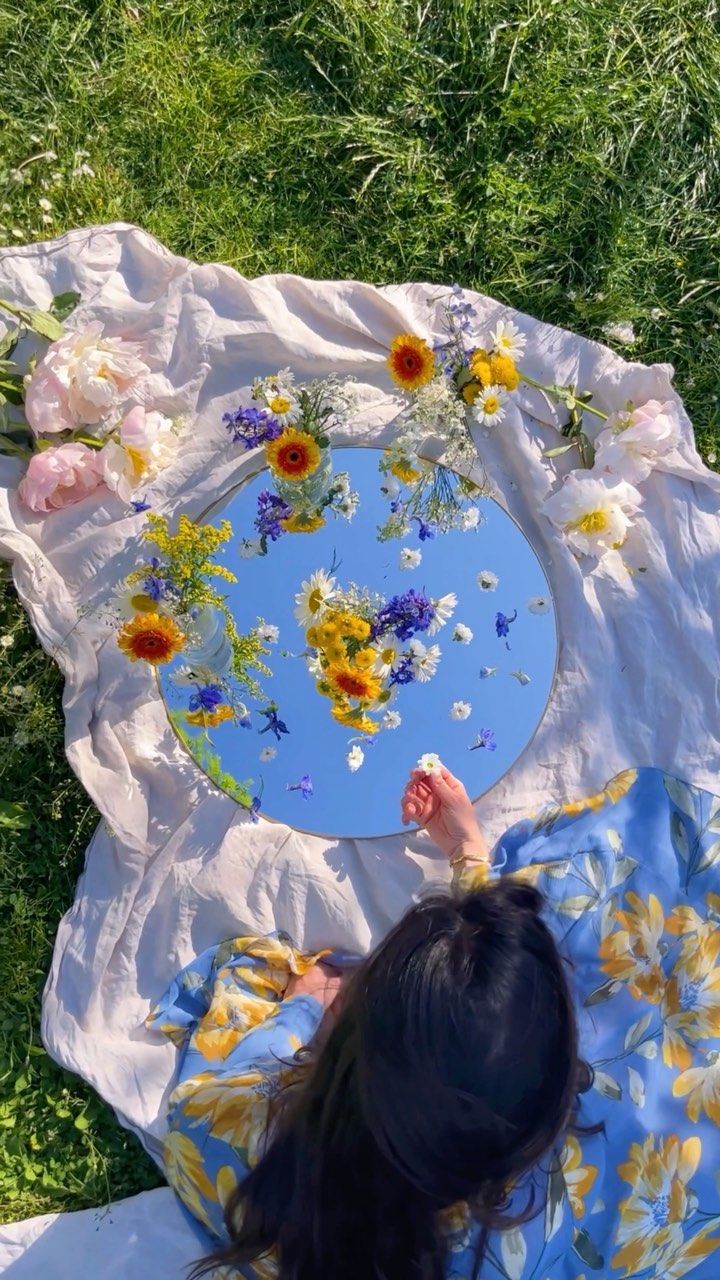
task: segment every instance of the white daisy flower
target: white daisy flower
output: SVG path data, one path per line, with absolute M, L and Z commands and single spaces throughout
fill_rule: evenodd
M 242 538 L 238 546 L 239 556 L 244 559 L 251 559 L 262 553 L 262 545 L 260 539 L 248 539 Z
M 463 513 L 460 526 L 463 531 L 469 531 L 477 529 L 480 522 L 480 510 L 476 507 L 472 507 Z
M 525 686 L 531 682 L 531 678 L 522 670 L 519 669 L 509 673 L 518 681 L 520 685 Z
M 417 762 L 417 768 L 428 775 L 433 774 L 438 774 L 442 768 L 442 763 L 438 755 L 434 753 L 424 753 Z
M 489 427 L 493 426 L 504 420 L 506 413 L 504 406 L 506 399 L 506 392 L 499 385 L 491 385 L 483 389 L 472 404 L 472 412 L 475 419 L 479 424 Z
M 346 755 L 346 762 L 349 770 L 354 773 L 363 765 L 365 758 L 364 752 L 360 746 L 354 745 Z
M 172 672 L 170 677 L 173 683 L 181 687 L 191 687 L 197 685 L 218 684 L 218 673 L 203 665 L 184 665 Z
M 143 589 L 142 580 L 132 584 L 125 583 L 120 585 L 113 593 L 111 607 L 116 614 L 124 621 L 129 621 L 138 614 L 147 613 L 167 614 L 170 612 L 165 601 L 152 599 Z
M 434 617 L 427 630 L 429 635 L 434 635 L 448 622 L 458 604 L 457 596 L 453 593 L 448 593 L 445 595 L 432 601 L 434 612 Z
M 389 475 L 385 477 L 381 486 L 381 492 L 389 499 L 395 499 L 400 493 L 400 483 L 392 476 Z
M 477 584 L 480 589 L 487 592 L 494 591 L 497 587 L 499 583 L 499 578 L 495 573 L 489 570 L 481 570 L 477 576 Z
M 374 669 L 376 674 L 385 679 L 399 666 L 402 659 L 402 644 L 394 637 L 390 635 L 384 637 L 374 646 L 377 653 Z
M 450 718 L 456 721 L 463 721 L 468 719 L 472 711 L 472 705 L 464 701 L 460 700 L 453 703 L 450 710 Z
M 466 645 L 471 643 L 474 634 L 469 627 L 461 623 L 457 623 L 454 628 L 452 637 L 453 641 Z
M 605 337 L 622 345 L 632 345 L 636 340 L 636 335 L 632 323 L 628 321 L 620 321 L 606 324 L 602 327 L 602 331 Z
M 308 626 L 317 621 L 322 616 L 330 602 L 336 596 L 336 581 L 325 570 L 321 569 L 311 574 L 310 579 L 302 582 L 300 592 L 296 594 L 295 599 L 296 603 L 295 616 L 301 625 Z
M 387 711 L 382 719 L 382 725 L 384 729 L 393 730 L 399 728 L 402 722 L 402 717 L 398 712 L 392 711 Z
M 321 661 L 317 654 L 306 658 L 306 664 L 309 674 L 315 678 L 320 678 L 323 674 L 323 669 Z
M 0 646 L 5 649 L 11 648 L 14 644 L 14 637 L 11 633 L 6 633 L 0 637 Z
M 521 332 L 518 326 L 511 321 L 498 321 L 490 337 L 490 345 L 492 349 L 501 354 L 511 356 L 514 360 L 521 357 L 525 351 L 527 339 Z
M 267 397 L 267 408 L 284 429 L 297 423 L 300 417 L 300 406 L 299 401 L 285 390 L 278 390 Z
M 527 605 L 529 612 L 539 615 L 548 613 L 551 607 L 551 600 L 547 597 L 542 595 L 538 595 L 530 598 Z
M 348 472 L 343 472 L 335 476 L 333 482 L 333 487 L 341 496 L 346 497 L 350 494 L 351 490 L 350 477 Z
M 269 644 L 273 644 L 277 642 L 280 634 L 279 627 L 273 624 L 263 623 L 257 629 L 258 638 L 264 643 Z
M 437 645 L 425 646 L 420 640 L 412 639 L 408 647 L 411 657 L 411 665 L 414 678 L 421 683 L 426 683 L 435 675 L 441 656 L 441 648 Z
M 267 746 L 262 748 L 259 755 L 260 762 L 267 763 L 275 759 L 278 753 L 276 748 L 271 746 Z
M 491 677 L 497 672 L 498 668 L 494 667 L 483 666 L 480 670 L 480 679 L 486 679 Z
M 626 539 L 632 522 L 631 518 L 639 509 L 642 503 L 641 493 L 626 481 L 609 484 L 591 474 L 579 476 L 576 472 L 569 472 L 560 489 L 544 501 L 542 508 L 545 514 L 565 535 L 570 545 L 582 554 L 599 558 L 608 552 L 621 546 Z
M 421 564 L 422 558 L 422 553 L 418 550 L 406 547 L 403 547 L 400 552 L 399 559 L 399 567 L 404 570 L 412 570 L 417 568 Z

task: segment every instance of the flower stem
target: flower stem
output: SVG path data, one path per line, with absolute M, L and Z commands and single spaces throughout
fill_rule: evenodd
M 544 384 L 534 379 L 530 376 L 518 370 L 522 381 L 528 385 L 537 388 L 556 400 L 561 400 L 557 387 L 553 384 Z M 578 404 L 583 412 L 587 412 L 605 421 L 607 420 L 608 415 L 602 411 L 590 405 L 584 401 L 578 400 Z M 573 394 L 568 387 L 568 393 Z

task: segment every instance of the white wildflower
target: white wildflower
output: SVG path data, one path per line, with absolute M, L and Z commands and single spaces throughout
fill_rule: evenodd
M 455 593 L 448 593 L 441 597 L 432 600 L 432 604 L 434 612 L 433 619 L 427 630 L 428 635 L 435 635 L 449 620 L 457 607 L 458 601 L 457 597 Z
M 0 646 L 5 649 L 11 648 L 14 644 L 14 636 L 9 633 L 4 633 L 0 638 Z
M 458 700 L 453 703 L 450 710 L 450 718 L 456 721 L 462 721 L 466 720 L 470 717 L 472 710 L 471 704 L 462 700 Z
M 363 750 L 359 745 L 354 745 L 349 751 L 346 756 L 346 761 L 348 768 L 352 773 L 357 772 L 364 763 L 365 757 Z
M 497 385 L 493 385 L 483 388 L 472 403 L 472 415 L 481 426 L 490 427 L 499 424 L 506 417 L 505 403 L 507 398 L 505 390 Z
M 602 331 L 605 337 L 622 345 L 632 345 L 636 340 L 636 335 L 632 323 L 628 321 L 619 321 L 606 324 L 602 327 Z
M 262 748 L 259 755 L 260 762 L 267 763 L 275 759 L 278 753 L 276 748 L 271 746 L 267 746 Z
M 663 402 L 651 400 L 633 409 L 611 415 L 596 442 L 596 470 L 614 474 L 631 483 L 637 483 L 647 478 L 655 465 L 679 444 L 681 432 L 676 406 L 672 401 Z
M 476 530 L 480 522 L 480 512 L 478 507 L 473 507 L 463 512 L 460 528 L 464 531 Z
M 473 636 L 472 630 L 466 625 L 461 623 L 457 623 L 454 628 L 452 637 L 453 641 L 466 645 L 471 643 Z
M 435 675 L 441 656 L 441 651 L 438 645 L 425 646 L 424 643 L 415 638 L 408 644 L 408 649 L 411 659 L 411 667 L 414 678 L 421 683 L 426 683 Z
M 476 579 L 478 587 L 483 591 L 490 592 L 495 591 L 499 583 L 499 578 L 495 573 L 489 570 L 481 570 L 478 574 Z
M 508 355 L 515 360 L 521 357 L 524 353 L 527 339 L 521 332 L 518 326 L 513 321 L 498 321 L 490 336 L 489 345 L 490 349 L 504 355 Z
M 533 614 L 540 615 L 548 613 L 551 607 L 551 600 L 547 597 L 542 595 L 538 595 L 530 598 L 527 605 L 528 610 Z
M 275 625 L 264 622 L 258 626 L 257 631 L 258 636 L 261 641 L 266 644 L 273 644 L 278 641 L 280 633 L 279 627 Z
M 412 570 L 418 568 L 422 561 L 422 554 L 419 550 L 403 547 L 400 552 L 399 559 L 399 567 L 404 570 Z
M 417 768 L 428 775 L 435 774 L 439 774 L 442 768 L 442 763 L 438 755 L 434 753 L 424 753 L 417 762 Z
M 382 719 L 382 725 L 384 729 L 393 730 L 399 728 L 402 722 L 402 717 L 397 711 L 390 711 L 386 712 Z

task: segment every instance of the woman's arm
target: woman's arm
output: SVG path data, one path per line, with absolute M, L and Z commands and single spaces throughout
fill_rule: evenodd
M 414 822 L 425 829 L 437 845 L 448 857 L 453 870 L 453 888 L 462 894 L 479 887 L 487 880 L 491 863 L 489 850 L 481 831 L 471 802 L 462 783 L 444 767 L 440 773 L 429 775 L 417 770 L 412 774 L 402 798 L 402 817 L 404 823 Z

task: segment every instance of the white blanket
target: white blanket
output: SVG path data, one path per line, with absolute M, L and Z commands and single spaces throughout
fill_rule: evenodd
M 322 840 L 262 821 L 256 826 L 208 781 L 179 747 L 148 669 L 129 665 L 86 608 L 100 601 L 135 560 L 141 520 L 109 494 L 47 517 L 33 517 L 16 502 L 19 463 L 0 457 L 0 554 L 12 560 L 15 581 L 43 645 L 64 669 L 67 757 L 105 818 L 91 844 L 73 908 L 61 922 L 43 1007 L 43 1036 L 51 1056 L 89 1081 L 157 1155 L 175 1050 L 143 1028 L 145 1014 L 173 974 L 197 952 L 246 926 L 260 932 L 282 926 L 302 944 L 364 950 L 380 937 L 426 879 L 445 873 L 423 837 L 361 842 Z M 507 777 L 480 804 L 481 817 L 492 836 L 551 795 L 587 794 L 628 764 L 655 764 L 716 791 L 720 746 L 718 663 L 720 632 L 720 478 L 705 468 L 695 450 L 690 422 L 678 402 L 684 432 L 681 448 L 644 485 L 645 504 L 625 558 L 647 572 L 634 576 L 613 553 L 599 565 L 577 559 L 538 508 L 569 461 L 548 462 L 541 453 L 559 442 L 544 398 L 525 390 L 501 427 L 478 435 L 478 447 L 499 499 L 524 528 L 548 572 L 557 604 L 561 641 L 559 672 L 551 704 L 533 742 Z M 152 488 L 153 509 L 197 515 L 250 465 L 228 447 L 220 416 L 237 403 L 255 373 L 290 365 L 300 380 L 334 371 L 357 378 L 362 407 L 348 439 L 381 443 L 391 438 L 397 407 L 385 365 L 388 343 L 400 330 L 438 334 L 437 286 L 410 284 L 379 289 L 359 282 L 316 282 L 285 275 L 247 281 L 225 266 L 199 266 L 175 256 L 141 230 L 118 224 L 70 233 L 52 243 L 0 250 L 0 296 L 47 306 L 52 294 L 73 287 L 82 293 L 82 318 L 102 320 L 114 334 L 144 339 L 157 374 L 154 399 L 169 411 L 190 413 L 194 423 L 179 461 Z M 627 363 L 605 348 L 474 295 L 483 323 L 512 317 L 529 338 L 523 368 L 534 377 L 592 389 L 596 403 L 609 410 L 652 397 L 675 398 L 671 367 Z

